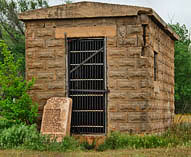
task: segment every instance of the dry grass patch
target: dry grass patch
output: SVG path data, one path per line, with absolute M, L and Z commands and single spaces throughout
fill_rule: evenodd
M 137 150 L 133 149 L 113 150 L 102 152 L 97 152 L 93 151 L 89 152 L 71 152 L 63 153 L 49 152 L 45 152 L 27 151 L 22 151 L 12 150 L 0 151 L 0 157 L 44 157 L 109 157 L 113 156 L 120 157 L 184 157 L 191 156 L 191 148 L 189 147 L 178 147 L 174 148 L 167 148 L 147 149 L 141 149 Z

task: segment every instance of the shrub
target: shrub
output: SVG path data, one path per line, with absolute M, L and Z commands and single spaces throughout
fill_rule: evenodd
M 16 121 L 12 120 L 8 120 L 2 117 L 0 117 L 0 132 L 3 130 L 8 128 L 11 127 L 16 124 Z
M 37 130 L 36 130 L 34 125 L 30 126 L 26 126 L 22 124 L 19 125 L 13 125 L 13 126 L 3 130 L 0 135 L 0 147 L 3 148 L 16 148 L 20 146 L 21 147 L 26 143 L 27 143 L 29 139 L 29 141 L 34 140 L 33 135 L 36 137 L 38 136 L 38 134 Z M 35 138 L 37 140 L 38 138 Z
M 61 152 L 69 151 L 74 150 L 72 151 L 79 149 L 79 143 L 72 137 L 67 137 L 67 136 L 63 138 L 62 142 L 56 142 L 56 139 L 53 139 L 48 136 L 44 135 L 41 135 L 36 128 L 36 125 L 27 126 L 23 124 L 16 124 L 11 127 L 3 129 L 0 134 L 0 149 L 26 149 L 44 151 L 63 151 Z
M 13 55 L 8 49 L 7 45 L 2 41 L 0 41 L 0 51 L 3 56 L 3 61 L 0 61 L 0 115 L 8 120 L 14 120 L 18 123 L 24 122 L 24 123 L 28 124 L 32 124 L 36 122 L 37 116 L 38 107 L 37 104 L 33 104 L 31 99 L 27 92 L 30 89 L 34 82 L 34 80 L 28 82 L 25 80 L 23 78 L 19 71 L 20 64 L 21 64 L 20 60 L 16 61 L 14 61 L 14 59 Z
M 81 143 L 80 146 L 82 150 L 92 150 L 96 148 L 96 141 L 95 140 L 90 144 L 86 141 Z
M 142 148 L 150 148 L 165 147 L 181 145 L 189 145 L 191 142 L 191 124 L 180 124 L 182 125 L 177 125 L 169 129 L 168 131 L 161 135 L 146 135 L 142 136 L 136 135 L 123 134 L 118 132 L 115 132 L 111 133 L 111 135 L 107 137 L 104 143 L 100 145 L 97 149 L 99 151 L 103 151 L 109 149 L 114 149 L 133 148 L 137 148 L 135 149 Z

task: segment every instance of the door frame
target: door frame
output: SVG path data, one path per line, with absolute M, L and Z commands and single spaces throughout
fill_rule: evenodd
M 73 39 L 103 39 L 104 41 L 104 63 L 103 61 L 104 65 L 104 83 L 105 87 L 104 87 L 106 91 L 104 94 L 105 94 L 105 105 L 104 122 L 105 129 L 104 133 L 99 133 L 102 134 L 106 135 L 108 131 L 108 91 L 109 93 L 108 86 L 108 73 L 107 56 L 107 38 L 105 37 L 86 37 L 88 38 L 82 37 L 83 38 L 77 37 L 73 37 L 67 38 L 67 34 L 65 32 L 65 73 L 66 71 L 65 85 L 66 97 L 69 97 L 69 85 L 70 81 L 69 83 L 70 78 L 69 71 L 69 57 L 70 57 L 69 53 L 68 44 L 68 40 Z

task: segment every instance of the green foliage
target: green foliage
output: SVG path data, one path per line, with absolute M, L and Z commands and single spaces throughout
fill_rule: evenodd
M 182 25 L 182 26 L 178 23 L 175 25 L 171 25 L 171 26 L 176 33 L 180 36 L 180 40 L 175 42 L 175 105 L 176 113 L 187 113 L 191 112 L 191 104 L 190 106 L 191 100 L 191 57 L 191 53 L 189 49 L 189 46 L 191 42 L 190 40 L 188 31 L 185 25 Z
M 9 128 L 16 124 L 16 121 L 12 120 L 8 120 L 2 117 L 0 117 L 0 132 L 5 129 Z
M 7 45 L 14 55 L 14 56 L 16 60 L 19 59 L 22 61 L 22 65 L 20 68 L 20 72 L 21 70 L 23 75 L 24 75 L 25 59 L 24 61 L 25 55 L 25 40 L 24 25 L 18 18 L 17 14 L 28 10 L 36 9 L 41 8 L 48 7 L 48 5 L 47 0 L 16 0 L 18 1 L 12 0 L 0 0 L 0 40 L 4 40 Z M 3 56 L 0 55 L 0 61 Z
M 92 150 L 96 148 L 96 144 L 95 140 L 90 144 L 86 141 L 81 143 L 80 146 L 82 150 Z
M 17 124 L 9 123 L 10 127 L 6 127 L 0 130 L 0 149 L 25 149 L 43 151 L 57 151 L 61 152 L 72 151 L 82 150 L 84 151 L 89 150 L 96 149 L 96 143 L 89 144 L 86 142 L 80 143 L 72 137 L 65 136 L 61 142 L 56 142 L 56 139 L 48 137 L 50 136 L 40 134 L 36 128 L 36 125 L 27 126 L 23 124 Z M 98 146 L 97 150 L 100 151 L 118 149 L 129 149 L 151 148 L 166 147 L 187 146 L 191 146 L 191 125 L 186 123 L 174 126 L 166 132 L 161 135 L 144 135 L 144 136 L 124 134 L 118 132 L 114 132 L 109 135 L 106 139 L 104 143 Z M 0 120 L 0 125 L 2 124 Z
M 72 0 L 65 0 L 64 2 L 67 4 L 71 4 L 72 2 Z
M 34 140 L 34 136 L 33 136 L 35 132 L 35 138 L 36 136 L 37 131 L 36 131 L 34 126 L 17 125 L 14 125 L 14 126 L 7 129 L 5 129 L 1 132 L 0 137 L 0 147 L 3 148 L 17 148 L 18 146 L 22 146 L 24 143 L 29 141 Z M 35 139 L 37 139 L 36 137 Z M 37 135 L 38 137 L 38 134 Z
M 136 135 L 122 134 L 118 132 L 113 132 L 107 139 L 106 137 L 105 143 L 101 145 L 98 147 L 98 151 L 101 151 L 109 149 L 116 149 L 133 148 L 137 148 L 135 149 L 142 148 L 150 148 L 163 147 L 167 147 L 169 144 L 169 139 L 165 138 L 164 138 L 161 136 L 154 135 L 150 135 L 140 136 Z
M 27 92 L 30 89 L 34 82 L 34 80 L 32 81 L 27 82 L 27 81 L 22 79 L 24 78 L 19 74 L 20 60 L 15 61 L 13 56 L 6 45 L 3 41 L 0 41 L 0 49 L 1 53 L 3 56 L 3 61 L 0 61 L 0 112 L 1 110 L 0 115 L 1 116 L 9 120 L 14 120 L 18 123 L 23 122 L 27 124 L 31 124 L 35 122 L 37 117 L 37 112 L 38 108 L 37 104 L 33 104 L 31 99 Z
M 0 132 L 0 149 L 26 149 L 44 151 L 59 151 L 61 152 L 78 150 L 79 148 L 79 143 L 72 137 L 64 137 L 62 141 L 60 142 L 56 142 L 56 139 L 52 139 L 48 136 L 42 135 L 38 132 L 35 125 L 28 126 L 21 124 L 17 124 L 19 125 L 14 125 L 11 127 L 4 129 Z
M 185 145 L 189 143 L 191 143 L 191 125 L 189 124 L 178 124 L 180 125 L 176 125 L 171 128 L 166 132 L 161 135 L 146 135 L 142 136 L 136 135 L 122 134 L 118 132 L 115 132 L 111 133 L 111 135 L 107 137 L 104 143 L 99 146 L 97 150 L 100 151 L 102 151 L 110 149 L 120 149 L 133 148 L 137 149 L 142 148 L 148 148 L 167 147 L 172 147 L 180 145 Z

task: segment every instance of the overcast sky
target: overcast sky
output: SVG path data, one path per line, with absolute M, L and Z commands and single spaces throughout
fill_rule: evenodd
M 119 4 L 134 5 L 148 7 L 150 7 L 154 9 L 167 23 L 174 23 L 179 22 L 182 26 L 182 24 L 186 24 L 187 28 L 190 29 L 191 27 L 191 0 L 87 0 L 90 1 L 102 2 Z M 49 4 L 52 5 L 63 4 L 64 0 L 49 0 Z M 77 2 L 84 1 L 86 0 L 73 0 L 73 2 Z

